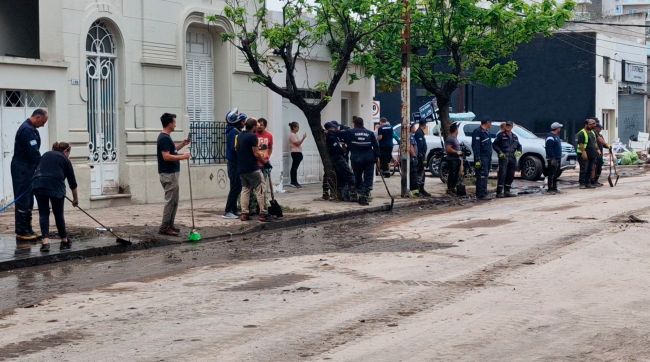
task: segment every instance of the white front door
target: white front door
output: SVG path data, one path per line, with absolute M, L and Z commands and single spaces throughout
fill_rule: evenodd
M 118 132 L 118 97 L 116 84 L 118 79 L 116 72 L 116 51 L 112 34 L 107 26 L 101 21 L 97 21 L 91 26 L 86 41 L 86 81 L 88 93 L 87 104 L 87 109 L 91 171 L 91 196 L 117 194 L 119 190 Z
M 0 206 L 5 205 L 13 200 L 14 196 L 11 175 L 11 162 L 14 152 L 14 145 L 16 133 L 20 125 L 28 118 L 35 109 L 40 108 L 47 110 L 47 105 L 44 93 L 35 91 L 9 90 L 0 90 L 0 149 L 2 153 L 2 157 L 0 160 L 0 168 L 2 171 L 0 190 Z M 49 149 L 48 134 L 48 128 L 47 124 L 43 127 L 38 129 L 41 137 L 41 147 L 40 149 L 41 155 Z

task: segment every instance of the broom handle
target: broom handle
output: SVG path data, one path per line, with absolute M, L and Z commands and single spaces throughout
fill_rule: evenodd
M 90 218 L 105 229 L 115 237 L 119 239 L 119 236 L 114 233 L 111 228 L 108 227 L 103 224 L 87 212 L 79 206 L 75 206 L 87 216 Z M 66 195 L 65 197 L 68 201 L 73 202 L 73 200 L 72 200 Z
M 193 199 L 192 186 L 191 173 L 190 168 L 191 170 L 190 164 L 189 157 L 187 160 L 188 171 L 189 185 L 190 197 L 191 209 L 192 227 L 193 231 L 195 228 L 194 211 L 193 204 Z

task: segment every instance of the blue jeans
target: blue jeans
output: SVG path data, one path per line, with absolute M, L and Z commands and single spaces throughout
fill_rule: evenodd
M 225 211 L 227 213 L 229 212 L 235 214 L 237 213 L 237 200 L 241 192 L 242 188 L 241 181 L 237 167 L 236 163 L 232 161 L 227 161 L 227 168 L 230 185 Z

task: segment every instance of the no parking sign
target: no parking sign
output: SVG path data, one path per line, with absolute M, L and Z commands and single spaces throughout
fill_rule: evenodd
M 372 121 L 375 122 L 379 122 L 380 118 L 380 101 L 373 101 L 371 110 L 372 112 Z

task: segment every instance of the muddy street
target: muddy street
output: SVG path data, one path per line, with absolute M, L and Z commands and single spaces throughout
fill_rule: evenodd
M 647 283 L 650 266 L 650 223 L 650 176 L 623 178 L 617 187 L 592 190 L 569 189 L 557 197 L 534 194 L 489 202 L 421 207 L 298 228 L 253 234 L 228 241 L 165 247 L 100 258 L 73 261 L 0 273 L 0 360 L 43 361 L 47 360 L 228 361 L 322 361 L 549 360 L 650 360 L 650 288 Z

